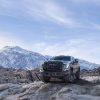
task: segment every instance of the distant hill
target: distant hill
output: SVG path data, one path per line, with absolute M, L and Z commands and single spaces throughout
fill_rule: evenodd
M 23 69 L 30 69 L 39 68 L 43 62 L 47 60 L 47 58 L 48 60 L 50 56 L 46 55 L 47 56 L 44 56 L 36 52 L 29 51 L 17 46 L 15 47 L 5 46 L 7 47 L 2 48 L 0 51 L 0 66 L 2 66 L 6 68 L 10 68 Z M 89 61 L 81 60 L 79 58 L 80 66 L 81 64 L 81 69 L 93 69 L 99 67 L 100 65 L 88 62 Z
M 90 70 L 100 67 L 100 65 L 98 64 L 92 63 L 85 60 L 83 60 L 79 59 L 79 64 L 80 62 L 81 69 L 88 69 L 86 70 L 92 69 Z
M 11 68 L 9 67 L 15 68 L 30 69 L 37 68 L 35 67 L 40 67 L 41 63 L 43 63 L 46 59 L 46 57 L 38 53 L 26 50 L 19 47 L 18 46 L 14 47 L 7 46 L 5 47 L 1 50 L 0 51 L 0 65 L 7 68 Z

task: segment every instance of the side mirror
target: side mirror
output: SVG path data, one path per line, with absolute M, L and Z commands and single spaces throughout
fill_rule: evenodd
M 76 60 L 73 62 L 78 63 L 78 59 L 74 59 Z
M 74 65 L 75 61 L 72 61 L 71 64 Z

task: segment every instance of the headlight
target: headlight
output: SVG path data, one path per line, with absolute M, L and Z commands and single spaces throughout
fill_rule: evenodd
M 40 72 L 43 72 L 44 71 L 42 66 L 40 69 Z
M 65 71 L 69 69 L 69 64 L 64 64 L 63 69 L 63 71 Z

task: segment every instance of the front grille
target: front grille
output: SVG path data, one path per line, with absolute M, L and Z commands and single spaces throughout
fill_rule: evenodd
M 61 72 L 62 71 L 63 63 L 62 62 L 54 61 L 55 62 L 50 61 L 46 63 L 45 62 L 43 67 L 44 71 L 55 72 Z

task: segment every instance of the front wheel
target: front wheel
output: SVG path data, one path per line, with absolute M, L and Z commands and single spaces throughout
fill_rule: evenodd
M 48 83 L 46 82 L 50 82 L 50 77 L 47 77 L 43 76 L 42 79 L 42 81 Z

